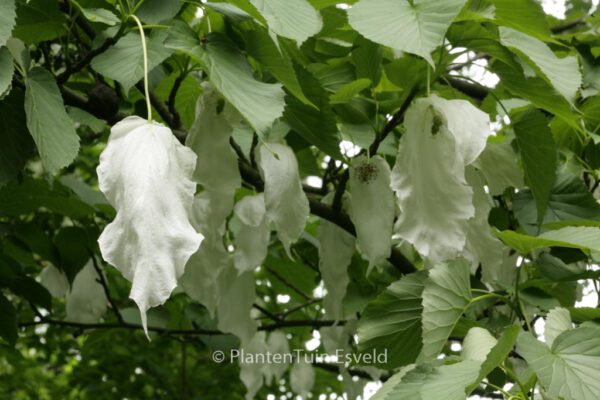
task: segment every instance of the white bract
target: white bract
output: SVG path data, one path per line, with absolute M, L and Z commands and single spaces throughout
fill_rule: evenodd
M 196 186 L 191 179 L 197 158 L 192 151 L 179 143 L 168 128 L 158 123 L 149 123 L 140 117 L 129 117 L 116 124 L 113 128 L 106 148 L 100 157 L 100 164 L 97 170 L 100 189 L 117 211 L 116 219 L 106 227 L 99 239 L 100 249 L 105 260 L 116 267 L 132 284 L 130 296 L 139 307 L 143 325 L 146 330 L 146 313 L 149 308 L 163 304 L 169 297 L 189 258 L 198 248 L 203 238 L 190 224 L 189 215 Z
M 240 378 L 246 388 L 245 400 L 254 400 L 256 394 L 262 386 L 264 381 L 264 372 L 266 365 L 259 363 L 244 362 L 244 358 L 240 356 L 238 360 L 240 371 Z M 262 332 L 257 332 L 251 340 L 247 344 L 242 343 L 240 347 L 240 351 L 253 356 L 256 355 L 266 354 L 269 349 L 268 348 L 266 342 L 266 334 L 263 330 Z
M 270 231 L 268 222 L 266 218 L 266 211 L 263 193 L 251 196 L 246 196 L 235 205 L 235 214 L 241 222 L 241 226 L 236 236 L 235 241 L 234 265 L 240 273 L 254 270 L 264 260 L 267 255 L 270 236 Z
M 504 245 L 493 233 L 488 221 L 488 216 L 493 204 L 490 196 L 484 191 L 483 182 L 477 171 L 472 167 L 468 167 L 466 171 L 466 177 L 467 183 L 473 188 L 473 205 L 475 210 L 474 217 L 468 221 L 464 257 L 472 262 L 472 273 L 476 270 L 481 262 L 484 277 L 493 275 L 493 271 L 499 271 L 502 266 L 504 255 Z
M 40 275 L 41 283 L 49 292 L 53 297 L 59 298 L 65 296 L 69 289 L 69 283 L 67 278 L 65 274 L 60 270 L 52 265 L 46 266 Z
M 201 247 L 190 259 L 180 280 L 181 285 L 189 296 L 203 304 L 213 315 L 217 305 L 218 297 L 218 287 L 217 282 L 220 271 L 230 263 L 229 255 L 223 244 L 223 236 L 225 232 L 225 222 L 233 207 L 235 191 L 242 185 L 237 160 L 229 142 L 233 130 L 227 111 L 227 103 L 223 108 L 223 100 L 210 83 L 203 85 L 204 90 L 196 105 L 196 117 L 185 143 L 198 155 L 193 179 L 203 186 L 204 191 L 195 197 L 192 222 L 196 230 L 202 233 L 205 239 Z
M 66 319 L 69 321 L 83 323 L 97 323 L 107 309 L 108 302 L 103 287 L 97 280 L 99 276 L 93 265 L 91 259 L 75 277 L 70 291 L 66 295 Z
M 271 143 L 261 145 L 258 150 L 259 166 L 265 182 L 265 187 L 264 191 L 266 212 L 268 221 L 277 231 L 278 236 L 286 251 L 290 256 L 290 247 L 301 235 L 310 212 L 308 200 L 303 190 L 299 174 L 297 160 L 293 150 L 285 144 Z
M 218 280 L 219 287 L 217 309 L 218 324 L 217 326 L 220 331 L 234 334 L 239 338 L 242 344 L 249 343 L 256 333 L 257 326 L 256 321 L 252 318 L 251 311 L 256 297 L 255 290 L 255 284 L 253 272 L 246 272 L 239 275 L 236 269 L 230 264 L 221 271 Z
M 218 288 L 217 281 L 220 271 L 228 265 L 230 260 L 222 239 L 225 229 L 225 220 L 232 207 L 233 198 L 227 194 L 221 197 L 222 192 L 215 192 L 211 197 L 211 192 L 205 191 L 195 197 L 191 221 L 195 229 L 205 235 L 204 240 L 198 251 L 193 254 L 186 265 L 185 271 L 179 281 L 185 292 L 193 299 L 204 305 L 212 316 L 214 315 L 218 297 Z
M 390 168 L 387 162 L 381 156 L 375 156 L 368 159 L 362 156 L 357 158 L 350 169 L 351 217 L 356 227 L 358 248 L 362 251 L 369 261 L 369 273 L 374 265 L 378 265 L 391 255 L 391 241 L 395 209 L 394 195 L 390 186 Z
M 487 138 L 490 134 L 489 116 L 465 100 L 446 100 L 433 95 L 427 98 L 418 99 L 407 111 L 405 119 L 406 131 L 401 140 L 395 166 L 392 172 L 392 187 L 396 193 L 401 214 L 396 225 L 396 231 L 399 236 L 413 244 L 419 253 L 433 262 L 451 259 L 464 249 L 468 226 L 467 221 L 476 214 L 472 202 L 473 191 L 465 181 L 465 167 L 473 162 L 484 149 Z
M 343 302 L 346 292 L 347 286 L 350 280 L 348 276 L 347 269 L 351 262 L 355 249 L 355 237 L 338 226 L 328 221 L 321 219 L 318 232 L 319 248 L 319 268 L 327 293 L 324 299 L 325 310 L 330 318 L 338 320 L 344 318 L 343 307 Z M 328 202 L 332 196 L 329 195 L 323 200 Z
M 306 398 L 307 394 L 311 391 L 315 383 L 315 372 L 313 366 L 305 361 L 302 356 L 294 364 L 290 371 L 290 386 L 292 391 L 303 398 Z
M 289 361 L 287 355 L 291 355 L 289 344 L 284 332 L 277 331 L 270 334 L 267 341 L 267 345 L 268 351 L 272 354 L 279 354 L 284 355 L 283 362 L 272 363 L 265 365 L 264 371 L 265 381 L 269 387 L 274 378 L 276 383 L 286 372 L 289 366 Z

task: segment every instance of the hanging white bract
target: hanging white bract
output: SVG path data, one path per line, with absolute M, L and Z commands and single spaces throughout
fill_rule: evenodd
M 132 284 L 130 296 L 140 308 L 143 326 L 146 330 L 146 313 L 149 308 L 162 304 L 167 300 L 184 270 L 184 266 L 190 257 L 198 248 L 203 238 L 190 224 L 189 215 L 196 186 L 191 179 L 196 163 L 196 155 L 177 141 L 169 128 L 157 123 L 150 123 L 140 117 L 127 117 L 112 128 L 108 144 L 100 158 L 100 164 L 97 170 L 100 189 L 117 211 L 116 219 L 106 227 L 99 239 L 100 250 L 105 260 L 116 267 Z
M 235 209 L 235 213 L 242 224 L 235 238 L 235 243 L 234 264 L 240 273 L 247 271 L 251 271 L 261 264 L 267 255 L 270 236 L 270 231 L 267 219 L 264 198 L 264 193 L 245 197 L 236 204 Z
M 364 156 L 357 158 L 350 169 L 351 217 L 356 228 L 358 248 L 362 251 L 369 261 L 368 274 L 374 265 L 378 265 L 391 255 L 391 242 L 395 209 L 394 195 L 390 187 L 390 168 L 387 162 L 381 156 L 375 156 L 368 159 Z
M 290 256 L 290 247 L 301 235 L 310 212 L 308 200 L 302 188 L 298 168 L 298 164 L 293 150 L 285 144 L 271 143 L 259 146 L 259 166 L 265 182 L 265 203 L 268 220 L 274 227 L 286 251 Z
M 343 300 L 346 294 L 347 286 L 350 281 L 347 271 L 352 259 L 355 249 L 356 241 L 355 237 L 338 226 L 324 219 L 321 219 L 317 236 L 319 243 L 319 269 L 327 293 L 324 299 L 324 305 L 328 318 L 336 320 L 344 319 L 343 304 Z M 333 198 L 333 193 L 329 193 L 322 201 L 330 205 Z
M 238 113 L 228 108 L 222 97 L 210 83 L 204 83 L 203 92 L 196 104 L 196 118 L 189 132 L 186 143 L 197 155 L 196 169 L 193 176 L 195 181 L 202 185 L 204 190 L 194 199 L 192 223 L 195 229 L 204 235 L 205 239 L 201 247 L 190 259 L 180 280 L 180 284 L 191 298 L 203 304 L 213 316 L 218 302 L 218 278 L 221 271 L 230 264 L 230 257 L 224 245 L 225 222 L 233 207 L 235 191 L 242 185 L 237 160 L 229 142 L 233 129 L 229 118 L 240 118 Z
M 473 191 L 465 181 L 465 167 L 473 162 L 485 147 L 487 138 L 491 134 L 488 115 L 481 111 L 466 100 L 446 100 L 433 95 L 429 97 L 417 100 L 406 113 L 405 121 L 406 131 L 401 140 L 397 160 L 392 172 L 392 187 L 396 193 L 401 213 L 396 225 L 396 231 L 400 237 L 413 244 L 419 253 L 433 262 L 449 259 L 461 252 L 465 245 L 468 220 L 474 216 L 474 208 L 472 204 Z
M 69 289 L 69 283 L 67 278 L 63 271 L 60 270 L 52 265 L 48 265 L 48 266 L 44 268 L 40 276 L 41 283 L 49 292 L 53 297 L 58 298 L 65 296 Z
M 466 177 L 467 183 L 473 188 L 473 204 L 475 211 L 474 217 L 468 221 L 468 225 L 465 248 L 463 254 L 466 259 L 472 262 L 472 271 L 474 273 L 480 263 L 482 266 L 483 276 L 490 276 L 496 271 L 500 271 L 504 260 L 504 252 L 505 246 L 493 233 L 488 221 L 488 216 L 492 207 L 492 199 L 485 191 L 483 181 L 474 168 L 471 166 L 466 169 Z

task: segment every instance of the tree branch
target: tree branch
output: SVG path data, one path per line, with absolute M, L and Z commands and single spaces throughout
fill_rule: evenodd
M 114 300 L 111 295 L 108 285 L 108 283 L 103 273 L 101 268 L 96 259 L 95 255 L 92 252 L 91 257 L 93 266 L 99 276 L 98 281 L 103 288 L 106 297 L 116 318 L 119 323 L 124 323 L 123 318 Z
M 483 101 L 488 94 L 490 89 L 482 85 L 477 85 L 460 78 L 459 76 L 448 76 L 447 79 L 451 86 L 458 90 L 479 101 Z
M 83 323 L 59 320 L 43 317 L 39 317 L 39 321 L 31 321 L 18 323 L 20 327 L 28 327 L 47 324 L 56 326 L 76 328 L 81 330 L 102 329 L 117 329 L 138 330 L 143 331 L 143 325 L 125 322 L 119 323 Z M 344 325 L 346 321 L 320 320 L 289 320 L 263 325 L 258 327 L 258 331 L 271 331 L 283 328 L 307 327 L 316 328 L 338 325 Z M 164 335 L 200 336 L 204 335 L 208 336 L 225 335 L 229 334 L 218 330 L 204 329 L 199 328 L 191 329 L 176 329 L 148 326 L 148 331 Z
M 91 50 L 82 58 L 73 64 L 70 65 L 64 72 L 60 74 L 57 78 L 58 83 L 61 84 L 65 83 L 69 78 L 73 74 L 78 72 L 84 68 L 89 65 L 93 58 L 100 54 L 104 52 L 110 47 L 116 43 L 122 35 L 125 29 L 126 24 L 122 24 L 118 32 L 112 37 L 107 38 L 100 46 L 96 48 Z

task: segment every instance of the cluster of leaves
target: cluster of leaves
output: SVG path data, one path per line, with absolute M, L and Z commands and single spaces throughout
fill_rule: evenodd
M 600 253 L 600 206 L 597 199 L 600 179 L 600 42 L 590 0 L 570 0 L 565 21 L 546 15 L 536 0 L 351 0 L 236 0 L 201 2 L 173 0 L 0 0 L 0 355 L 0 394 L 10 398 L 256 398 L 338 394 L 357 399 L 368 380 L 385 380 L 375 399 L 463 399 L 473 393 L 494 398 L 592 400 L 600 390 L 600 311 L 575 305 L 588 290 L 596 290 Z M 320 362 L 277 365 L 214 364 L 210 352 L 240 347 L 249 352 L 290 352 L 319 335 L 321 352 L 387 353 L 387 360 L 368 365 Z M 148 147 L 147 132 L 114 133 L 126 125 L 144 123 L 129 119 L 116 125 L 108 147 L 109 127 L 132 115 L 145 115 L 143 49 L 134 14 L 145 24 L 151 105 L 156 116 L 186 148 L 161 131 L 161 138 Z M 178 236 L 169 236 L 182 220 L 169 217 L 193 179 L 199 186 L 186 222 L 204 238 L 190 258 Z M 194 174 L 176 170 L 181 160 L 181 148 L 197 158 Z M 492 87 L 473 80 L 474 67 L 499 81 Z M 182 264 L 164 270 L 168 256 Z M 145 327 L 154 341 L 148 343 L 141 332 Z M 99 180 L 95 171 L 104 150 Z M 544 333 L 532 328 L 545 320 Z

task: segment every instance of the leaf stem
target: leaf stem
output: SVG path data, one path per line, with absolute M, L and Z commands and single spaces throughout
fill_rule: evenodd
M 148 122 L 152 124 L 152 109 L 149 92 L 149 84 L 148 61 L 148 57 L 145 36 L 143 27 L 141 22 L 138 17 L 131 13 L 130 17 L 135 21 L 138 26 L 140 33 L 142 45 L 143 58 L 144 74 L 144 89 L 147 108 Z

